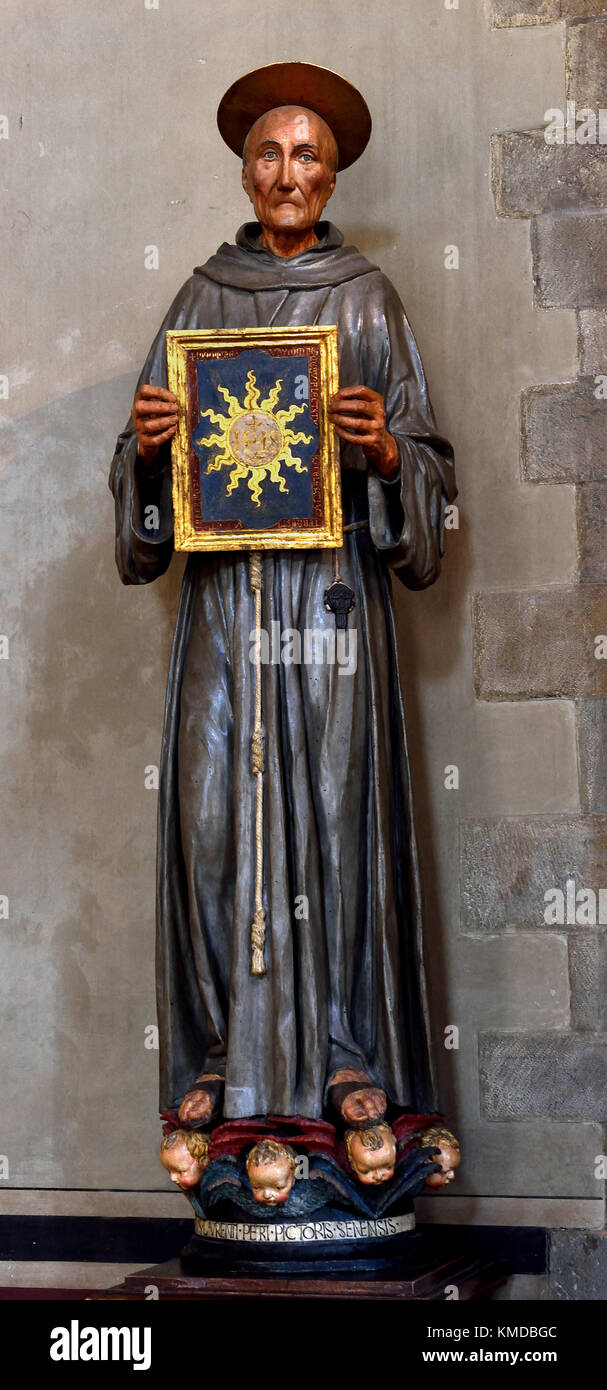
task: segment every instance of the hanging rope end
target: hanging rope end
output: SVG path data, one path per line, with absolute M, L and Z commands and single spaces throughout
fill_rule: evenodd
M 251 973 L 256 976 L 262 976 L 266 974 L 264 959 L 265 927 L 265 911 L 263 908 L 256 910 L 251 930 L 252 961 L 251 968 Z
M 252 956 L 251 975 L 259 977 L 264 976 L 266 972 L 265 968 L 263 952 L 254 948 Z

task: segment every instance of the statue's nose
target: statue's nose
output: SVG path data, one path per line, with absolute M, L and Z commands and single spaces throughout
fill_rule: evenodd
M 291 169 L 290 162 L 287 158 L 283 158 L 280 162 L 278 184 L 278 188 L 285 191 L 292 190 L 295 186 L 295 180 Z

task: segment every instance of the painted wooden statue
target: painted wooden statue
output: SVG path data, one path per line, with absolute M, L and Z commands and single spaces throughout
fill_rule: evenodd
M 179 289 L 143 367 L 129 424 L 118 440 L 110 481 L 116 504 L 117 564 L 124 584 L 148 584 L 167 569 L 173 554 L 170 444 L 177 427 L 177 401 L 166 385 L 166 329 L 329 324 L 338 326 L 340 387 L 330 403 L 330 422 L 340 440 L 344 541 L 338 569 L 354 600 L 349 622 L 357 631 L 357 669 L 346 674 L 329 665 L 264 665 L 264 974 L 252 974 L 249 948 L 255 871 L 250 755 L 253 692 L 250 644 L 253 615 L 247 555 L 238 552 L 190 555 L 184 578 L 168 682 L 160 787 L 157 910 L 157 982 L 164 1165 L 195 1198 L 200 1218 L 208 1217 L 216 1192 L 208 1173 L 238 1171 L 242 1202 L 255 1219 L 309 1207 L 293 1166 L 305 1154 L 327 1205 L 364 1211 L 381 1190 L 418 1191 L 429 1176 L 449 1182 L 460 1150 L 440 1125 L 430 1049 L 422 941 L 422 908 L 408 754 L 391 603 L 391 574 L 413 590 L 433 584 L 440 571 L 446 511 L 456 495 L 451 447 L 436 431 L 420 356 L 393 284 L 322 216 L 340 171 L 358 159 L 370 138 L 371 120 L 363 96 L 341 77 L 310 64 L 284 63 L 257 70 L 234 83 L 218 108 L 220 134 L 242 161 L 242 184 L 256 214 Z M 276 550 L 263 554 L 263 621 L 302 632 L 336 621 L 322 600 L 333 579 L 332 555 L 324 550 Z M 149 506 L 158 508 L 155 530 L 143 524 Z

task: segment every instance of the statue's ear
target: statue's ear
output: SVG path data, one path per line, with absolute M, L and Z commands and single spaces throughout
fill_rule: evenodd
M 332 175 L 328 193 L 327 194 L 325 205 L 330 199 L 335 189 L 337 178 L 337 174 L 334 172 Z

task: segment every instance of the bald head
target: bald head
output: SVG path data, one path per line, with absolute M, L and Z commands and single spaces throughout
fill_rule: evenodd
M 318 114 L 306 108 L 288 105 L 274 108 L 260 116 L 249 131 L 244 143 L 242 159 L 245 167 L 253 152 L 263 140 L 283 130 L 286 122 L 292 127 L 295 138 L 299 135 L 304 143 L 311 140 L 332 173 L 336 173 L 338 161 L 338 150 L 335 138 L 329 126 Z

